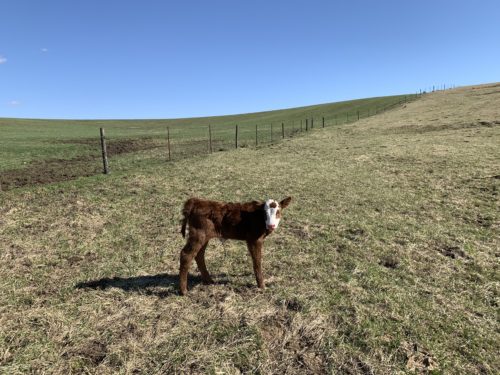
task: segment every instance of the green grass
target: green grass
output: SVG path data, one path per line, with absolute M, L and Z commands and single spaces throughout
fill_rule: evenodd
M 498 253 L 499 235 L 498 200 L 500 160 L 500 96 L 497 85 L 430 94 L 401 108 L 355 122 L 312 132 L 310 136 L 290 139 L 268 147 L 246 148 L 165 163 L 164 149 L 150 149 L 125 156 L 136 167 L 107 176 L 99 175 L 54 184 L 29 186 L 0 194 L 0 373 L 230 373 L 293 374 L 316 373 L 353 374 L 433 373 L 438 374 L 494 374 L 500 372 L 498 319 L 499 291 Z M 180 207 L 190 195 L 233 202 L 290 195 L 294 198 L 278 230 L 266 242 L 264 252 L 265 291 L 256 290 L 250 259 L 242 242 L 212 243 L 207 250 L 207 267 L 218 283 L 210 286 L 201 285 L 193 265 L 189 296 L 177 296 L 178 254 L 184 243 L 179 233 Z M 79 283 L 98 284 L 102 288 L 78 287 Z
M 327 125 L 346 123 L 348 113 L 350 122 L 357 119 L 357 111 L 362 118 L 402 101 L 414 99 L 415 95 L 394 96 L 365 99 L 249 114 L 226 116 L 164 120 L 50 120 L 14 119 L 0 118 L 0 170 L 18 169 L 31 163 L 47 159 L 71 159 L 83 156 L 99 155 L 99 127 L 104 127 L 110 141 L 118 139 L 154 138 L 158 141 L 166 142 L 166 128 L 169 127 L 172 140 L 172 153 L 174 157 L 184 154 L 206 153 L 208 149 L 208 124 L 212 126 L 214 150 L 234 148 L 235 126 L 238 123 L 240 143 L 242 146 L 255 144 L 255 125 L 259 126 L 259 143 L 270 143 L 271 137 L 270 128 L 273 123 L 274 141 L 281 137 L 281 123 L 284 123 L 287 136 L 298 130 L 302 120 L 305 131 L 305 118 L 314 118 L 317 127 L 321 126 L 323 116 Z M 96 139 L 93 145 L 75 143 L 71 141 Z

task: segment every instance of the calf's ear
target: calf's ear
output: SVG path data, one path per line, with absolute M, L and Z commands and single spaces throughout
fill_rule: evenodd
M 288 197 L 284 199 L 280 202 L 280 207 L 284 209 L 285 208 L 289 205 L 292 199 L 291 197 Z

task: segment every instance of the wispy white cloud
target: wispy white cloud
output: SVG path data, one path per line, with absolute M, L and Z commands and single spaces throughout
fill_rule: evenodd
M 2 64 L 6 62 L 7 60 L 4 56 L 0 55 L 0 64 Z
M 21 105 L 21 102 L 17 100 L 12 100 L 8 102 L 8 105 L 12 107 L 16 107 Z

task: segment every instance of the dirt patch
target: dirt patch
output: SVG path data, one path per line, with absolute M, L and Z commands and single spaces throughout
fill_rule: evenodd
M 32 163 L 26 168 L 3 171 L 0 176 L 0 185 L 2 190 L 8 190 L 29 185 L 44 184 L 75 179 L 81 177 L 91 176 L 101 172 L 102 168 L 99 164 L 97 158 L 85 157 L 66 160 L 55 159 Z
M 269 316 L 262 321 L 259 328 L 260 333 L 263 341 L 271 360 L 279 365 L 278 373 L 297 373 L 310 374 L 325 373 L 327 361 L 321 349 L 325 328 L 324 326 L 325 322 L 319 320 L 313 321 L 307 320 L 299 314 L 298 315 L 288 310 L 280 310 L 273 316 Z
M 295 298 L 291 298 L 293 299 L 286 299 L 278 301 L 277 300 L 277 305 L 282 306 L 287 310 L 289 311 L 298 312 L 303 310 L 304 308 L 303 303 L 297 299 Z
M 351 241 L 360 241 L 362 238 L 366 233 L 363 229 L 359 228 L 351 228 L 344 230 L 341 234 L 342 237 L 347 239 Z
M 436 359 L 430 354 L 428 350 L 421 348 L 418 344 L 414 343 L 403 342 L 400 349 L 403 351 L 407 361 L 406 366 L 408 370 L 418 374 L 428 374 L 428 373 L 438 369 L 438 365 Z
M 372 369 L 369 364 L 362 360 L 358 357 L 355 357 L 350 359 L 340 366 L 342 373 L 349 374 L 353 374 L 373 375 L 374 371 Z
M 109 156 L 117 155 L 151 149 L 161 147 L 165 147 L 165 141 L 157 138 L 140 138 L 138 139 L 110 139 L 106 140 L 107 151 Z M 87 145 L 96 150 L 98 159 L 100 156 L 100 139 L 92 138 L 86 138 L 82 139 L 64 140 L 56 143 Z
M 432 125 L 426 125 L 410 124 L 389 129 L 384 133 L 389 134 L 421 134 L 431 132 L 436 132 L 448 130 L 457 130 L 468 129 L 485 128 L 483 127 L 492 128 L 500 125 L 500 121 L 479 121 L 474 123 L 463 123 Z
M 443 245 L 437 249 L 441 254 L 452 259 L 462 258 L 466 259 L 470 259 L 470 258 L 465 252 L 465 251 L 458 246 L 450 245 Z
M 78 347 L 70 349 L 62 355 L 64 359 L 75 358 L 79 358 L 95 366 L 96 366 L 103 362 L 107 355 L 107 346 L 102 342 L 94 339 L 87 342 L 83 343 Z
M 51 159 L 33 162 L 25 168 L 8 170 L 2 172 L 0 176 L 0 186 L 1 190 L 9 190 L 25 186 L 41 184 L 46 184 L 71 180 L 81 177 L 86 177 L 102 173 L 102 167 L 100 145 L 100 140 L 93 139 L 65 140 L 58 143 L 71 144 L 81 144 L 95 147 L 95 155 L 83 156 L 71 159 Z M 108 157 L 145 150 L 151 149 L 165 146 L 160 144 L 158 139 L 144 138 L 142 139 L 126 139 L 112 140 L 107 142 Z
M 494 91 L 489 92 L 478 94 L 475 95 L 479 96 L 489 95 L 496 94 L 500 94 L 500 90 L 496 90 Z
M 379 264 L 387 268 L 394 269 L 398 268 L 399 264 L 400 263 L 398 258 L 396 256 L 392 255 L 386 255 L 380 259 Z

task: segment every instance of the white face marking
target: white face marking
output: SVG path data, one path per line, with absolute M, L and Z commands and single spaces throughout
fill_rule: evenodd
M 265 202 L 264 210 L 265 208 L 266 216 L 266 226 L 268 230 L 273 230 L 277 228 L 281 219 L 277 216 L 277 214 L 280 209 L 279 203 L 272 199 L 270 199 Z

